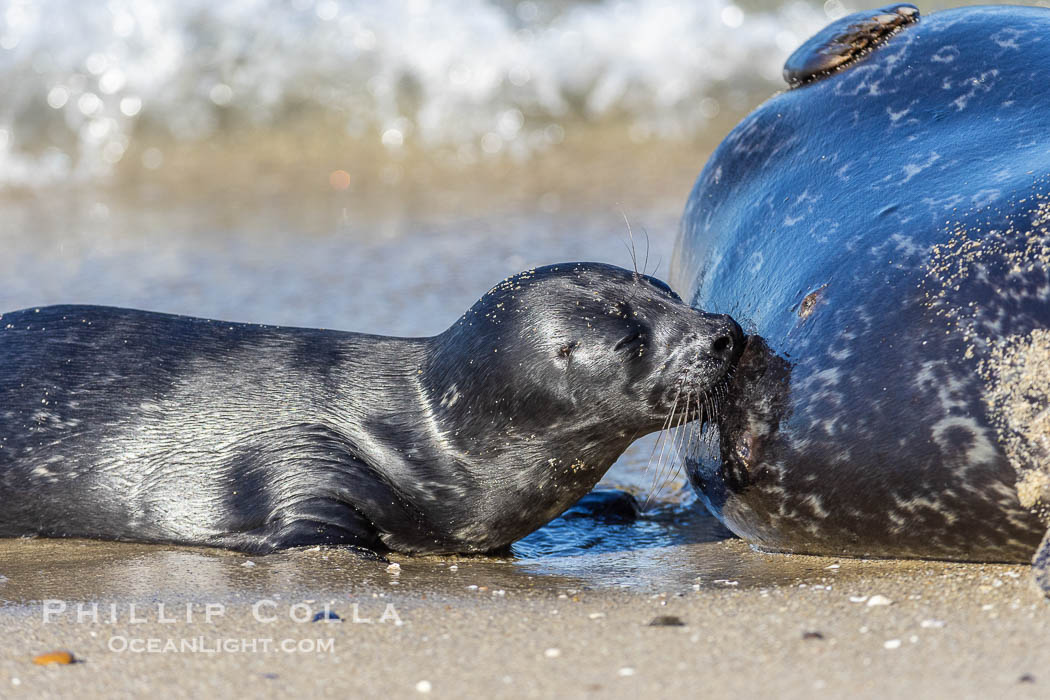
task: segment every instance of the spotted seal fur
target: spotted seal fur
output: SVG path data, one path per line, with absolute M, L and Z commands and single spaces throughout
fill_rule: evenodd
M 1024 7 L 964 7 L 898 23 L 899 5 L 841 19 L 789 59 L 785 74 L 794 85 L 757 108 L 728 135 L 702 171 L 685 209 L 671 279 L 695 305 L 732 314 L 755 333 L 742 358 L 714 448 L 689 455 L 687 471 L 705 503 L 737 534 L 768 550 L 840 555 L 1018 562 L 1034 559 L 1042 584 L 1049 591 L 1047 526 L 1050 522 L 1050 371 L 1050 284 L 1050 113 L 1045 104 L 1050 75 L 1050 10 Z M 867 27 L 879 40 L 854 52 Z

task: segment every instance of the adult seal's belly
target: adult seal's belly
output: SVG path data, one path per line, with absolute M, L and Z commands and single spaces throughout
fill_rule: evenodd
M 688 473 L 706 505 L 736 533 L 765 549 L 812 553 L 998 561 L 1029 561 L 1046 531 L 1047 468 L 1050 451 L 1050 180 L 1050 11 L 1039 8 L 970 8 L 941 12 L 921 19 L 911 6 L 894 6 L 839 20 L 788 60 L 784 75 L 792 86 L 763 104 L 732 131 L 707 163 L 687 203 L 671 278 L 694 305 L 732 314 L 753 334 L 736 376 L 732 402 L 720 420 L 717 445 L 688 456 Z
M 485 552 L 506 546 L 564 511 L 591 489 L 632 440 L 668 423 L 696 419 L 742 350 L 742 332 L 729 317 L 697 312 L 657 279 L 605 264 L 569 263 L 526 271 L 494 287 L 445 332 L 430 338 L 393 338 L 333 331 L 240 324 L 105 307 L 66 306 L 24 310 L 0 316 L 0 537 L 34 535 L 207 545 L 255 552 L 322 544 L 416 552 Z

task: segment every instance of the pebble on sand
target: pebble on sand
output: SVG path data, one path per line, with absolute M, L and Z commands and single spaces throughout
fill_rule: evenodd
M 561 650 L 557 648 L 549 648 L 545 650 L 544 655 L 548 658 L 556 658 L 561 656 Z
M 661 615 L 653 618 L 648 624 L 648 626 L 665 627 L 679 627 L 687 625 L 680 617 L 671 615 Z
M 39 655 L 33 658 L 33 663 L 37 665 L 50 665 L 54 664 L 61 665 L 68 665 L 77 662 L 72 652 L 60 650 Z
M 885 606 L 892 605 L 893 601 L 885 596 L 879 595 L 874 595 L 869 598 L 866 605 L 870 607 L 875 606 Z
M 331 621 L 342 621 L 339 615 L 329 610 L 325 610 L 316 613 L 311 620 L 314 622 L 333 620 Z
M 883 645 L 885 648 L 890 650 L 899 648 L 902 643 L 900 639 L 892 639 L 885 641 Z
M 415 686 L 416 691 L 423 693 L 430 693 L 432 689 L 432 684 L 427 680 L 420 680 Z
M 391 574 L 396 575 L 400 574 L 401 570 L 400 564 L 396 563 L 390 563 L 386 568 L 387 573 Z

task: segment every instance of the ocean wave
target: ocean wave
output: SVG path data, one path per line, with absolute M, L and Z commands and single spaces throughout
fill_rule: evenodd
M 159 149 L 135 147 L 153 139 L 169 143 L 197 142 L 244 128 L 277 128 L 306 114 L 346 129 L 342 137 L 380 144 L 390 152 L 409 147 L 450 150 L 463 158 L 524 157 L 562 139 L 565 122 L 623 122 L 635 140 L 689 138 L 714 118 L 727 101 L 779 89 L 781 64 L 790 51 L 843 7 L 837 0 L 821 5 L 793 1 L 763 10 L 747 10 L 724 0 L 651 0 L 597 2 L 462 0 L 440 2 L 424 0 L 183 0 L 110 0 L 105 3 L 71 3 L 66 0 L 10 0 L 2 9 L 0 34 L 0 184 L 33 186 L 57 181 L 102 179 L 131 152 L 149 169 L 164 161 Z

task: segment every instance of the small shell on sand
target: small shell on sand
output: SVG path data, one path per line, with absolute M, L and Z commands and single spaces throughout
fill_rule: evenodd
M 37 665 L 50 665 L 54 664 L 63 665 L 68 665 L 76 662 L 74 655 L 68 651 L 55 651 L 39 655 L 33 658 L 33 663 Z

